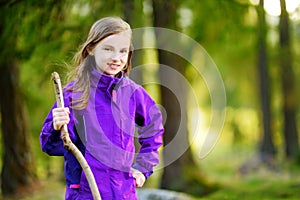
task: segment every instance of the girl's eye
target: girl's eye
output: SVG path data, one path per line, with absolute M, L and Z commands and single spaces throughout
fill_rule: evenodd
M 106 51 L 111 51 L 112 49 L 108 47 L 107 47 L 102 48 Z
M 121 49 L 121 53 L 127 53 L 128 52 L 127 49 L 123 49 L 122 51 Z

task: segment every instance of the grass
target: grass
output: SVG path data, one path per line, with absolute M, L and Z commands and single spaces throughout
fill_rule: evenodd
M 216 192 L 200 199 L 207 200 L 218 200 L 222 199 L 235 200 L 241 200 L 239 199 L 248 200 L 265 200 L 284 199 L 295 200 L 300 198 L 300 189 L 299 191 L 300 183 L 298 180 L 295 183 L 291 178 L 285 179 L 287 178 L 280 176 L 282 175 L 272 177 L 268 176 L 260 176 L 252 175 L 246 178 L 238 179 L 238 180 L 234 178 L 225 183 L 222 184 L 222 188 Z
M 39 182 L 41 183 L 34 185 L 33 185 L 25 191 L 19 192 L 16 196 L 12 197 L 1 198 L 4 200 L 64 200 L 65 189 L 65 185 L 61 182 L 58 181 L 54 179 L 50 179 L 48 180 L 44 180 Z
M 220 185 L 219 189 L 215 192 L 204 197 L 197 199 L 198 200 L 254 200 L 275 200 L 284 199 L 293 200 L 300 199 L 300 167 L 294 164 L 283 162 L 276 162 L 276 170 L 270 168 L 263 164 L 260 164 L 248 171 L 248 174 L 241 174 L 238 170 L 242 163 L 244 163 L 256 153 L 249 149 L 238 147 L 233 148 L 227 148 L 227 150 L 221 149 L 214 152 L 202 161 L 200 163 L 205 173 L 212 181 Z

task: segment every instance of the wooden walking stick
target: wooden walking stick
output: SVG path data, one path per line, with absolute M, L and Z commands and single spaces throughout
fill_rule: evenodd
M 87 162 L 82 154 L 76 146 L 74 145 L 69 136 L 67 125 L 64 125 L 61 129 L 61 137 L 63 141 L 65 149 L 72 152 L 73 156 L 74 155 L 81 166 L 85 174 L 89 184 L 94 200 L 101 200 L 100 194 L 93 174 Z M 56 97 L 57 105 L 58 108 L 63 108 L 64 106 L 64 102 L 62 89 L 61 82 L 59 75 L 57 72 L 53 72 L 52 75 L 52 80 L 53 80 Z

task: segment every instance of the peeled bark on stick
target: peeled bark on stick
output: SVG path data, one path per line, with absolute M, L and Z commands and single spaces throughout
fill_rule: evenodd
M 100 194 L 93 174 L 87 162 L 82 154 L 76 146 L 74 145 L 69 136 L 67 125 L 64 125 L 61 130 L 61 137 L 63 141 L 65 149 L 72 152 L 72 153 L 76 158 L 80 164 L 85 174 L 89 184 L 94 200 L 101 200 Z M 61 82 L 59 75 L 56 71 L 52 73 L 52 78 L 54 85 L 55 93 L 56 95 L 57 107 L 62 108 L 64 107 L 64 102 L 62 89 Z

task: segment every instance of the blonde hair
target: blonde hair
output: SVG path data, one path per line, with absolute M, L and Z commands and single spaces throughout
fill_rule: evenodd
M 79 51 L 75 54 L 74 59 L 74 63 L 75 67 L 68 75 L 68 80 L 75 80 L 74 85 L 69 88 L 71 90 L 75 92 L 80 92 L 81 96 L 77 99 L 73 101 L 72 108 L 79 110 L 84 109 L 87 105 L 90 93 L 90 73 L 95 65 L 95 61 L 94 57 L 89 54 L 96 46 L 100 41 L 107 37 L 111 35 L 117 34 L 125 31 L 129 31 L 132 38 L 132 32 L 129 24 L 124 21 L 120 18 L 116 17 L 105 17 L 95 22 L 92 26 L 89 32 L 87 39 L 81 46 Z M 127 63 L 122 71 L 128 75 L 131 69 L 131 59 L 133 51 L 132 39 L 131 37 L 131 41 Z

